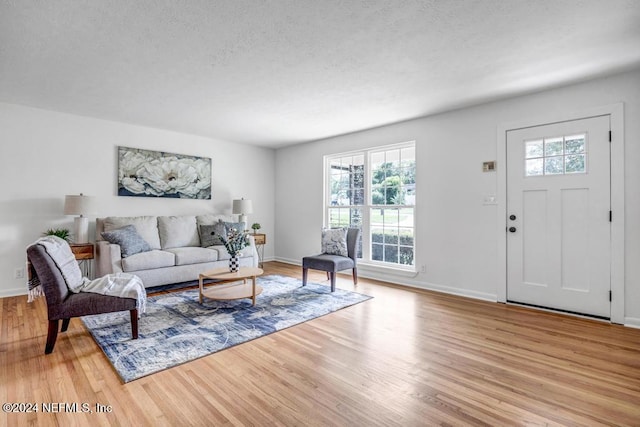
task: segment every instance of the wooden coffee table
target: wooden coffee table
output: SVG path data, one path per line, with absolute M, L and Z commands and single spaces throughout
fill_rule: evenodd
M 252 305 L 255 305 L 256 298 L 262 291 L 262 287 L 256 283 L 256 277 L 263 274 L 263 269 L 252 267 L 240 267 L 237 272 L 229 272 L 229 268 L 220 268 L 209 270 L 199 274 L 199 301 L 201 305 L 204 297 L 217 300 L 228 300 L 252 298 Z M 203 282 L 204 279 L 217 280 L 213 283 L 208 283 L 205 289 Z M 251 279 L 251 283 L 247 283 L 247 279 Z M 243 281 L 240 283 L 236 282 Z

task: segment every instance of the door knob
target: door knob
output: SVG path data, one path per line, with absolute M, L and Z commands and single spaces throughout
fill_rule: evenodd
M 513 221 L 514 220 L 516 220 L 516 215 L 513 214 L 509 216 L 509 219 Z
M 511 227 L 507 230 L 510 230 L 508 231 L 512 233 L 516 232 L 516 228 L 515 227 Z

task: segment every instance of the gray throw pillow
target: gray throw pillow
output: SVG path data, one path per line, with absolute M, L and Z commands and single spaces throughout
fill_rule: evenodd
M 237 232 L 241 232 L 244 231 L 245 223 L 241 222 L 235 223 L 230 222 L 226 222 L 224 223 L 227 231 L 227 234 L 231 229 L 235 229 Z
M 347 228 L 338 228 L 330 229 L 324 228 L 322 231 L 322 252 L 326 254 L 332 254 L 347 257 L 348 255 L 347 243 L 346 242 Z
M 227 231 L 224 222 L 220 221 L 212 225 L 200 225 L 200 231 L 201 247 L 218 246 L 224 244 L 220 238 L 221 236 L 226 238 Z
M 142 238 L 133 225 L 128 225 L 121 228 L 109 231 L 105 231 L 101 233 L 102 237 L 106 240 L 111 243 L 120 245 L 121 249 L 121 254 L 123 258 L 133 255 L 137 253 L 146 252 L 151 250 L 150 245 Z

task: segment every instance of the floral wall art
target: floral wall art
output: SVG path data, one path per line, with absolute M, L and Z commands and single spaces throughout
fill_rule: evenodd
M 206 158 L 125 147 L 119 146 L 118 151 L 118 196 L 131 196 L 200 199 L 211 199 L 211 158 Z

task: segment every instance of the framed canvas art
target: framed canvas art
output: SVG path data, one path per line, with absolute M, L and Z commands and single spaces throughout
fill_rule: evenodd
M 119 146 L 118 151 L 118 196 L 177 198 L 196 199 L 211 199 L 211 159 L 202 157 L 125 147 Z

